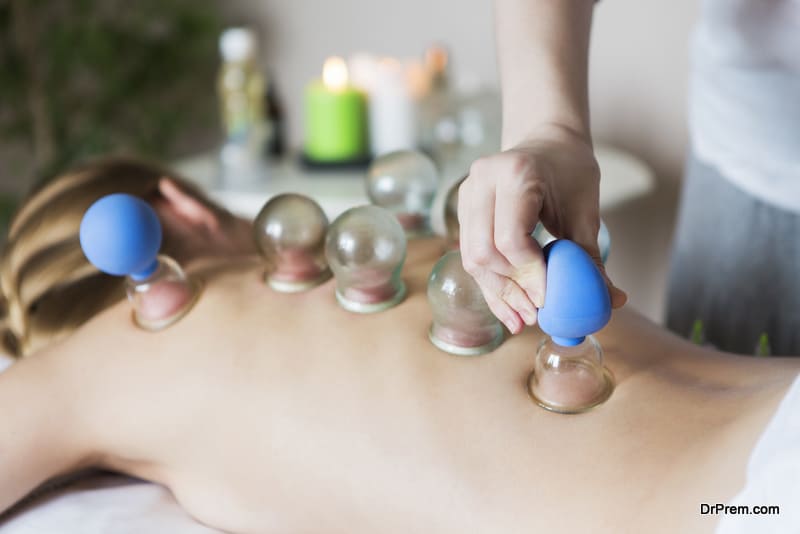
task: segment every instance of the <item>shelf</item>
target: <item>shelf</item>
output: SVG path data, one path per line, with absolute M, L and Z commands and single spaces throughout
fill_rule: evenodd
M 236 188 L 222 188 L 218 178 L 218 165 L 215 153 L 207 153 L 177 161 L 175 165 L 176 170 L 207 191 L 212 198 L 237 215 L 253 218 L 268 199 L 277 194 L 292 192 L 307 195 L 317 200 L 331 219 L 350 207 L 368 202 L 365 191 L 363 171 L 306 171 L 292 158 L 266 166 L 263 180 L 256 184 L 243 184 Z M 653 189 L 655 181 L 652 170 L 636 157 L 624 151 L 609 146 L 599 145 L 594 149 L 601 169 L 600 204 L 601 211 L 607 210 L 628 201 L 645 195 Z M 443 180 L 451 180 L 464 171 L 454 168 L 445 170 Z

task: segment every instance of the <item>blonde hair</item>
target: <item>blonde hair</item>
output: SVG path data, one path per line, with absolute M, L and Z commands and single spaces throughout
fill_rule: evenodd
M 110 193 L 127 193 L 151 202 L 159 197 L 159 181 L 166 176 L 171 177 L 183 190 L 220 214 L 231 217 L 205 198 L 197 189 L 171 172 L 156 165 L 130 159 L 110 158 L 91 163 L 63 174 L 32 193 L 20 207 L 10 223 L 6 247 L 0 260 L 0 315 L 2 319 L 2 340 L 5 351 L 13 356 L 22 356 L 33 352 L 67 335 L 95 315 L 125 297 L 123 279 L 102 274 L 85 259 L 79 244 L 79 227 L 83 214 L 93 202 Z M 165 225 L 162 252 L 170 256 L 178 244 Z

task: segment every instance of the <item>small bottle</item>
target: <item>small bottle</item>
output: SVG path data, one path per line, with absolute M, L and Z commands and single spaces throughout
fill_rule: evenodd
M 218 90 L 224 139 L 220 155 L 221 174 L 224 185 L 240 185 L 259 181 L 264 172 L 262 161 L 269 129 L 265 119 L 264 107 L 267 86 L 265 78 L 259 69 L 257 59 L 257 41 L 254 31 L 244 28 L 232 28 L 223 32 L 219 41 L 222 64 L 218 78 Z
M 274 77 L 270 76 L 268 79 L 264 105 L 265 119 L 267 126 L 267 136 L 265 144 L 266 154 L 268 158 L 278 158 L 284 155 L 286 148 L 286 125 L 284 109 L 282 102 L 277 89 Z
M 449 84 L 449 76 L 448 72 L 449 58 L 449 52 L 446 47 L 440 44 L 433 44 L 426 49 L 424 55 L 424 67 L 428 74 L 432 91 L 447 91 Z
M 419 144 L 422 149 L 430 154 L 439 165 L 443 165 L 445 161 L 453 158 L 460 142 L 460 136 L 458 120 L 458 104 L 456 96 L 451 87 L 448 72 L 448 66 L 450 61 L 448 49 L 440 45 L 432 45 L 425 51 L 423 66 L 427 76 L 428 88 L 420 103 L 419 134 Z

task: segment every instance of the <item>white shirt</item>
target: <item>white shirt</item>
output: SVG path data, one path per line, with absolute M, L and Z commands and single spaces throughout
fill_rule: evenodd
M 694 153 L 703 161 L 713 166 L 742 190 L 762 200 L 785 209 L 800 213 L 800 0 L 704 0 L 692 45 L 693 61 L 690 88 L 690 130 Z

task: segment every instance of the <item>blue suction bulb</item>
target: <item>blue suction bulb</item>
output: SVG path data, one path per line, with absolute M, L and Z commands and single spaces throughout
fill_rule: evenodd
M 145 279 L 154 273 L 158 267 L 157 255 L 162 242 L 162 229 L 155 212 L 147 203 L 136 197 L 125 194 L 112 194 L 95 201 L 85 213 L 80 226 L 80 244 L 87 259 L 101 271 L 116 276 L 128 276 L 137 281 Z
M 603 328 L 611 318 L 611 302 L 605 281 L 590 256 L 577 244 L 569 240 L 562 239 L 551 242 L 543 249 L 547 265 L 545 305 L 538 311 L 538 321 L 541 329 L 552 338 L 553 342 L 562 346 L 575 346 L 581 344 L 585 337 Z

